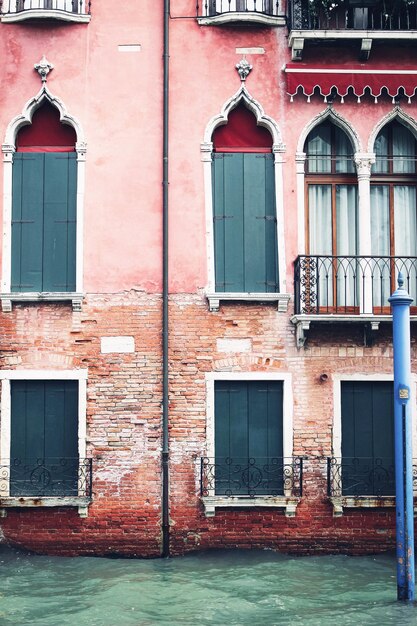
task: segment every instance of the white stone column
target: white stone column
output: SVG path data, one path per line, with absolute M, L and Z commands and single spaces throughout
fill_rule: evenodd
M 369 257 L 371 256 L 371 218 L 370 195 L 370 184 L 371 168 L 375 161 L 375 155 L 372 153 L 355 153 L 354 160 L 357 168 L 358 182 L 358 255 Z M 370 264 L 367 260 L 361 260 L 358 269 L 360 294 L 359 292 L 360 308 L 360 314 L 372 314 L 372 268 Z
M 296 161 L 296 176 L 297 198 L 298 231 L 298 254 L 301 255 L 306 254 L 305 229 L 306 220 L 305 207 L 305 169 L 306 153 L 297 152 L 295 157 Z
M 275 185 L 277 221 L 276 220 L 277 232 L 278 254 L 279 282 L 278 291 L 282 293 L 286 292 L 286 263 L 285 244 L 284 221 L 284 202 L 283 179 L 283 173 L 284 155 L 286 148 L 285 144 L 280 143 L 272 145 L 272 150 L 274 157 L 274 163 Z

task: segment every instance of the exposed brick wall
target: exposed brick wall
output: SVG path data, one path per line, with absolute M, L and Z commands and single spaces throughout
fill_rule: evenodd
M 333 395 L 333 374 L 392 373 L 391 330 L 383 325 L 372 347 L 363 346 L 363 329 L 359 326 L 312 326 L 305 349 L 297 350 L 289 313 L 278 313 L 274 305 L 228 303 L 216 313 L 209 313 L 204 296 L 177 296 L 170 301 L 170 486 L 171 548 L 174 555 L 205 548 L 268 548 L 297 553 L 344 552 L 355 554 L 381 551 L 394 548 L 395 518 L 394 509 L 351 509 L 336 519 L 326 495 L 326 456 L 332 455 Z M 116 296 L 90 296 L 81 313 L 73 313 L 67 305 L 16 305 L 12 313 L 2 315 L 1 368 L 88 369 L 87 449 L 94 460 L 93 484 L 94 500 L 87 519 L 80 518 L 75 509 L 10 509 L 0 525 L 7 543 L 50 554 L 120 554 L 151 557 L 161 554 L 161 478 L 160 467 L 161 437 L 161 298 L 133 292 Z M 287 518 L 282 509 L 219 509 L 213 518 L 206 518 L 199 496 L 199 458 L 206 453 L 206 374 L 214 371 L 291 373 L 294 402 L 294 455 L 305 455 L 304 494 L 294 518 Z M 136 352 L 132 354 L 100 354 L 101 336 L 134 336 Z M 218 338 L 248 339 L 244 353 L 218 351 Z M 328 382 L 320 382 L 321 373 L 328 374 Z

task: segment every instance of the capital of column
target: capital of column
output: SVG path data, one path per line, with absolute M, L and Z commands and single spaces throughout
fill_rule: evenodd
M 201 143 L 201 161 L 211 162 L 212 160 L 213 144 L 212 142 L 203 142 L 205 143 Z
M 375 153 L 357 153 L 354 155 L 354 159 L 356 166 L 357 170 L 358 180 L 369 180 L 371 175 L 371 170 L 372 166 L 375 162 Z
M 296 166 L 296 170 L 297 174 L 304 174 L 305 169 L 306 153 L 304 152 L 297 152 L 295 156 Z

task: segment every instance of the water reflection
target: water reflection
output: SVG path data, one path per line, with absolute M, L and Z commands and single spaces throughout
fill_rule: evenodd
M 280 555 L 270 551 L 202 553 L 169 560 L 137 560 L 49 557 L 27 555 L 0 547 L 0 626 L 22 626 L 26 624 L 37 626 L 175 626 L 180 625 L 201 626 L 271 626 L 300 624 L 304 626 L 375 625 L 415 626 L 417 622 L 417 607 L 400 605 L 396 601 L 395 558 L 391 555 L 368 557 L 327 556 L 297 558 Z

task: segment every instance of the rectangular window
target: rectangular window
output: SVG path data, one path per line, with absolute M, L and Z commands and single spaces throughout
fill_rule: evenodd
M 76 153 L 36 153 L 16 152 L 13 161 L 11 290 L 13 292 L 75 292 L 76 254 L 76 208 L 77 168 Z
M 79 455 L 78 450 L 78 382 L 73 380 L 55 380 L 51 381 L 33 380 L 12 380 L 11 385 L 10 466 L 10 496 L 78 496 Z
M 226 380 L 215 382 L 215 495 L 284 495 L 283 425 L 283 381 L 240 381 Z
M 342 496 L 389 496 L 395 494 L 394 451 L 393 386 L 392 382 L 358 381 L 347 381 L 341 383 L 341 409 L 342 431 L 341 449 L 342 455 L 341 466 Z

